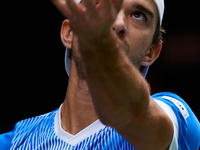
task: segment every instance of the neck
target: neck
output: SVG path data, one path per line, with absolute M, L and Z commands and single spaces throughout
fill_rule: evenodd
M 74 135 L 76 134 L 85 128 L 98 119 L 98 118 L 95 112 L 94 106 L 92 100 L 87 84 L 85 80 L 80 80 L 78 77 L 76 66 L 73 60 L 72 60 L 71 64 L 70 77 L 69 79 L 68 88 L 64 102 L 61 109 L 61 125 L 64 130 L 69 133 Z

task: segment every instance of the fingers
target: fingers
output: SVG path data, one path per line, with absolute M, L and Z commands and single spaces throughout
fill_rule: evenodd
M 96 5 L 96 1 L 94 0 L 83 0 L 83 4 L 85 7 L 87 11 L 88 15 L 88 16 L 93 17 L 97 15 Z
M 77 2 L 81 1 L 79 0 L 50 0 L 58 9 L 65 17 L 69 19 L 75 16 L 77 17 L 79 16 L 76 16 L 80 14 L 80 10 L 79 5 Z
M 118 13 L 120 11 L 123 3 L 123 0 L 112 0 L 112 2 L 114 6 Z
M 80 10 L 79 6 L 76 2 L 75 0 L 66 0 L 66 3 L 68 11 L 68 15 L 69 19 L 74 16 L 78 17 L 80 14 Z
M 72 17 L 77 16 L 75 17 L 80 17 L 80 16 L 86 8 L 87 14 L 89 17 L 93 17 L 97 15 L 99 10 L 100 10 L 99 14 L 100 16 L 104 16 L 106 15 L 114 9 L 112 8 L 116 9 L 117 13 L 121 8 L 121 7 L 123 0 L 83 0 L 82 3 L 83 3 L 82 8 L 78 3 L 82 0 L 50 0 L 59 10 L 64 16 L 70 19 Z M 98 3 L 97 5 L 95 4 Z
M 111 5 L 111 0 L 99 0 L 99 2 L 101 5 L 101 7 L 107 11 L 111 10 L 112 4 Z
M 57 8 L 63 15 L 64 16 L 67 18 L 69 18 L 72 14 L 67 4 L 66 0 L 50 0 Z
M 102 12 L 102 15 L 105 15 L 112 12 L 112 11 L 116 13 L 117 15 L 118 13 L 121 9 L 123 1 L 124 0 L 99 0 L 99 2 L 101 6 L 100 7 L 102 8 L 100 8 Z

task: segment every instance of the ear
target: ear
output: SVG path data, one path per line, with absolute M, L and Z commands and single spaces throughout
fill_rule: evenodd
M 67 19 L 63 21 L 61 29 L 61 33 L 60 34 L 62 42 L 66 48 L 67 47 L 69 49 L 71 49 L 72 45 L 72 41 L 73 35 L 72 30 L 70 28 L 69 24 L 69 20 Z
M 151 46 L 151 47 L 147 52 L 143 60 L 141 65 L 144 66 L 148 66 L 152 64 L 153 64 L 154 61 L 159 57 L 162 47 L 162 42 L 157 43 L 159 44 L 155 44 Z

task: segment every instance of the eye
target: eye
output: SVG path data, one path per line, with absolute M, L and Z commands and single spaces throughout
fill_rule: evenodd
M 138 12 L 135 12 L 130 16 L 140 21 L 146 21 L 146 17 L 142 12 L 136 11 Z

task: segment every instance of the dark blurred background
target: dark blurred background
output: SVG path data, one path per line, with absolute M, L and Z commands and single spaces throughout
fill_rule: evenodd
M 17 122 L 23 119 L 32 117 L 49 112 L 58 108 L 65 98 L 65 93 L 67 88 L 68 78 L 64 68 L 64 55 L 65 49 L 60 40 L 60 30 L 61 24 L 64 19 L 61 15 L 48 0 L 40 1 L 9 1 L 2 5 L 1 32 L 1 75 L 1 108 L 0 106 L 1 119 L 0 134 L 12 130 Z M 152 94 L 159 92 L 166 91 L 175 93 L 182 97 L 190 106 L 200 120 L 199 92 L 200 77 L 200 27 L 198 1 L 190 3 L 182 0 L 172 1 L 167 0 L 165 14 L 163 22 L 163 26 L 167 33 L 164 37 L 163 49 L 159 59 L 151 66 L 147 78 L 151 85 Z

